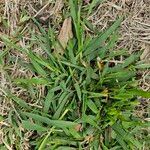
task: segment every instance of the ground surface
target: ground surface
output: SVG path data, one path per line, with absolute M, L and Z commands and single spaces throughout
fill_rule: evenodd
M 120 33 L 120 40 L 118 43 L 117 48 L 125 48 L 132 53 L 135 51 L 139 51 L 143 50 L 143 53 L 140 58 L 146 62 L 150 62 L 150 0 L 105 0 L 105 2 L 97 6 L 95 10 L 91 14 L 88 19 L 99 31 L 103 30 L 107 28 L 111 22 L 115 21 L 117 17 L 121 15 L 125 16 L 125 20 L 123 22 L 119 31 Z M 59 34 L 59 32 L 65 17 L 64 15 L 64 11 L 67 11 L 67 1 L 59 0 L 54 1 L 42 0 L 0 0 L 0 37 L 4 34 L 14 37 L 17 36 L 17 32 L 20 32 L 20 30 L 24 30 L 24 41 L 18 41 L 23 46 L 28 39 L 30 34 L 29 31 L 26 32 L 27 27 L 29 29 L 32 25 L 28 20 L 28 16 L 36 17 L 42 25 L 46 28 L 49 23 L 54 27 L 56 34 Z M 0 116 L 5 116 L 9 112 L 11 104 L 5 98 L 3 94 L 3 90 L 7 88 L 11 89 L 12 92 L 19 96 L 26 98 L 26 96 L 22 89 L 18 89 L 12 85 L 7 76 L 7 71 L 6 73 L 1 67 L 0 70 Z M 17 62 L 18 58 L 26 57 L 21 54 L 19 54 L 12 50 L 10 54 L 16 59 L 16 63 L 8 66 L 9 71 L 13 77 L 31 76 L 31 73 L 18 66 Z M 146 78 L 150 76 L 150 72 L 148 70 L 143 73 L 143 77 L 141 80 L 141 87 L 146 90 L 150 90 L 150 81 Z M 142 106 L 140 106 L 139 116 L 146 112 L 144 111 L 145 104 Z M 3 132 L 1 129 L 0 134 L 0 143 L 3 142 Z M 2 51 L 4 46 L 3 42 L 0 40 L 0 51 Z M 0 123 L 0 129 L 2 125 L 9 126 L 7 123 L 3 122 L 4 123 Z M 39 48 L 35 47 L 34 51 L 40 52 Z M 41 94 L 43 94 L 42 87 L 39 87 Z M 87 2 L 88 4 L 88 0 L 85 0 L 85 6 Z M 148 106 L 146 99 L 143 103 L 146 103 Z M 6 59 L 6 63 L 10 60 Z

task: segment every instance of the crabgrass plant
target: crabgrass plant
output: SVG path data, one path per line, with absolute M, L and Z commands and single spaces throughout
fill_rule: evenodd
M 126 150 L 135 149 L 141 149 L 144 141 L 138 140 L 135 134 L 140 132 L 141 127 L 145 127 L 147 124 L 143 122 L 133 113 L 135 108 L 139 103 L 138 97 L 150 98 L 150 93 L 144 91 L 138 88 L 138 79 L 137 74 L 138 68 L 145 68 L 149 67 L 148 63 L 144 65 L 138 61 L 139 59 L 140 53 L 129 55 L 127 51 L 123 50 L 113 50 L 118 38 L 117 30 L 122 20 L 121 17 L 117 20 L 107 29 L 102 33 L 98 33 L 94 36 L 85 33 L 85 22 L 80 18 L 81 9 L 74 1 L 70 0 L 70 15 L 73 21 L 73 26 L 74 36 L 68 43 L 63 55 L 53 52 L 58 43 L 51 27 L 49 31 L 45 31 L 36 20 L 32 18 L 33 21 L 40 31 L 37 35 L 33 34 L 31 38 L 43 51 L 43 54 L 38 54 L 32 51 L 28 46 L 22 47 L 17 44 L 10 38 L 3 36 L 2 38 L 6 46 L 6 50 L 1 55 L 1 64 L 5 65 L 3 60 L 10 47 L 23 53 L 31 60 L 27 64 L 22 60 L 18 61 L 18 63 L 34 74 L 31 78 L 20 78 L 12 79 L 16 86 L 20 86 L 28 91 L 28 99 L 32 99 L 32 102 L 24 100 L 23 97 L 18 97 L 7 89 L 6 89 L 5 93 L 8 98 L 13 104 L 13 110 L 9 112 L 8 121 L 11 127 L 7 132 L 4 139 L 5 145 L 9 145 L 13 144 L 16 149 L 20 149 L 20 146 L 23 142 L 24 137 L 26 133 L 31 134 L 28 137 L 31 149 L 46 150 L 66 150 L 87 149 L 96 150 L 100 149 L 107 150 L 118 150 L 122 149 Z M 38 98 L 36 93 L 39 85 L 44 86 L 44 96 L 37 101 Z M 13 135 L 15 135 L 15 141 L 12 140 Z M 122 57 L 123 61 L 120 61 L 120 57 Z

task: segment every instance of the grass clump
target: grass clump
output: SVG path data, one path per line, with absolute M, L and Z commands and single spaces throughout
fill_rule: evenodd
M 138 62 L 140 53 L 129 55 L 126 51 L 122 50 L 112 51 L 117 41 L 118 36 L 116 31 L 121 23 L 122 19 L 120 18 L 113 23 L 112 26 L 103 33 L 98 34 L 94 37 L 86 34 L 84 29 L 85 25 L 80 17 L 81 11 L 81 7 L 74 1 L 70 0 L 70 15 L 73 21 L 74 36 L 68 43 L 63 55 L 55 54 L 55 48 L 58 43 L 51 28 L 46 32 L 34 18 L 32 19 L 39 29 L 40 33 L 37 35 L 32 35 L 33 43 L 38 45 L 43 51 L 42 55 L 37 54 L 27 47 L 22 48 L 6 37 L 1 37 L 6 44 L 6 48 L 13 48 L 20 51 L 28 57 L 30 63 L 24 63 L 22 59 L 19 61 L 21 65 L 32 72 L 33 76 L 30 78 L 19 78 L 11 80 L 18 86 L 20 86 L 28 91 L 28 101 L 18 97 L 6 90 L 5 94 L 11 101 L 14 105 L 14 110 L 9 113 L 8 122 L 11 124 L 12 128 L 7 130 L 5 142 L 9 145 L 13 145 L 18 150 L 23 141 L 26 131 L 30 132 L 32 134 L 28 138 L 31 148 L 32 149 L 52 149 L 60 150 L 89 149 L 95 150 L 102 149 L 116 150 L 122 149 L 126 150 L 131 149 L 142 149 L 142 142 L 138 141 L 132 131 L 138 131 L 141 127 L 146 126 L 139 118 L 135 116 L 133 112 L 135 107 L 139 104 L 138 97 L 150 98 L 150 93 L 138 89 L 137 68 L 140 68 L 140 63 Z M 38 96 L 38 86 L 40 85 L 44 86 L 44 96 L 39 99 Z M 15 135 L 17 141 L 11 141 L 12 131 Z M 123 57 L 124 61 L 119 61 L 120 56 Z M 31 104 L 36 102 L 36 106 Z M 31 98 L 33 102 L 29 101 Z M 22 128 L 24 129 L 18 129 L 18 127 Z

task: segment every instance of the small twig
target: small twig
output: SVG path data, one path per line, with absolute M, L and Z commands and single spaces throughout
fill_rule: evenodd
M 47 4 L 42 7 L 34 16 L 35 17 L 38 15 L 50 4 L 51 0 L 47 3 Z
M 124 61 L 112 60 L 103 60 L 104 62 L 117 63 L 122 64 L 123 62 Z
M 140 23 L 138 24 L 144 25 L 150 27 L 150 24 L 145 23 L 141 22 L 135 20 L 135 22 Z

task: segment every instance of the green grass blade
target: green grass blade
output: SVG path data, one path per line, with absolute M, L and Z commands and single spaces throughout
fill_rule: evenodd
M 54 92 L 51 90 L 49 90 L 47 95 L 45 99 L 43 111 L 45 111 L 43 112 L 47 114 L 49 110 L 51 104 L 54 96 Z
M 93 101 L 92 100 L 88 100 L 87 103 L 88 107 L 96 114 L 98 113 L 98 111 L 97 107 Z
M 43 78 L 34 77 L 30 79 L 26 79 L 20 78 L 21 79 L 17 78 L 19 79 L 14 79 L 13 81 L 18 84 L 23 84 L 21 83 L 25 84 L 29 84 L 40 85 L 49 85 L 53 83 L 51 81 L 50 83 L 47 79 Z
M 46 77 L 47 75 L 47 74 L 44 70 L 36 61 L 32 60 L 31 61 L 32 64 L 36 70 L 37 73 L 41 76 Z
M 79 101 L 81 101 L 81 97 L 82 95 L 80 87 L 78 83 L 75 83 L 74 86 L 77 93 L 77 95 L 79 99 Z
M 98 5 L 104 1 L 105 0 L 92 0 L 91 4 L 89 4 L 91 5 L 87 7 L 89 7 L 88 13 L 88 17 L 92 12 L 93 8 L 97 5 Z
M 82 48 L 83 43 L 83 39 L 82 41 L 83 37 L 83 29 L 81 27 L 81 18 L 80 20 L 81 14 L 81 7 L 83 6 L 79 6 L 77 1 L 75 0 L 69 0 L 71 15 L 72 19 L 73 17 L 73 22 L 75 29 L 77 39 L 78 43 L 78 52 L 80 52 Z
M 101 46 L 102 46 L 102 45 L 109 36 L 118 28 L 121 23 L 122 19 L 123 18 L 118 18 L 120 19 L 116 20 L 114 24 L 101 35 L 97 37 L 92 40 L 91 41 L 88 45 L 89 46 L 85 47 L 84 52 L 84 56 L 86 56 L 94 51 Z
M 42 117 L 41 115 L 33 114 L 34 113 L 23 112 L 24 115 L 28 116 L 28 117 L 33 119 L 42 123 L 46 123 L 47 125 L 54 126 L 60 128 L 64 128 L 73 127 L 77 125 L 77 123 L 68 121 L 58 120 L 52 120 L 46 117 Z
M 89 94 L 89 98 L 100 97 L 107 97 L 109 95 L 106 93 L 102 93 L 90 92 L 83 90 L 81 91 L 85 94 Z
M 133 77 L 135 77 L 135 72 L 133 71 L 127 71 L 123 70 L 123 71 L 118 72 L 107 75 L 107 77 L 105 77 L 106 82 L 108 79 L 110 83 L 110 81 L 115 82 L 122 81 L 120 82 L 126 81 L 132 78 Z
M 131 136 L 131 134 L 126 132 L 122 127 L 120 124 L 117 123 L 113 125 L 113 128 L 117 134 L 117 135 L 119 139 L 117 139 L 121 146 L 125 149 L 126 148 L 125 144 L 126 143 L 122 141 L 126 141 L 127 144 L 128 142 L 131 143 L 139 149 L 142 147 L 141 143 L 139 141 L 135 140 L 133 136 Z
M 62 101 L 59 105 L 53 117 L 53 119 L 59 119 L 60 115 L 61 115 L 62 111 L 63 110 L 65 105 L 69 99 L 70 94 L 66 94 L 66 95 Z
M 137 54 L 131 54 L 130 57 L 125 60 L 123 65 L 121 66 L 124 68 L 128 66 L 134 62 L 138 59 L 139 59 L 139 56 L 141 55 Z
M 117 134 L 116 139 L 123 149 L 126 150 L 128 149 L 127 143 L 125 143 L 125 142 L 119 134 L 118 136 Z
M 73 135 L 74 138 L 79 139 L 81 138 L 80 134 L 77 132 L 79 131 L 77 131 L 73 128 L 69 128 L 70 134 Z
M 31 110 L 31 107 L 27 104 L 29 103 L 26 103 L 23 99 L 19 98 L 16 96 L 12 94 L 8 94 L 7 96 L 15 102 L 21 107 L 25 108 L 29 110 Z
M 144 91 L 140 89 L 131 89 L 133 90 L 128 90 L 128 94 L 129 93 L 136 96 L 140 96 L 146 98 L 150 98 L 150 92 L 148 91 Z
M 64 61 L 60 61 L 61 63 L 67 66 L 71 67 L 76 68 L 82 71 L 84 68 L 77 65 L 72 64 L 69 62 Z
M 137 69 L 150 69 L 150 64 L 148 63 L 144 63 L 146 64 L 139 64 L 136 66 L 134 67 Z
M 31 52 L 29 53 L 28 54 L 31 60 L 31 63 L 33 61 L 38 63 L 44 66 L 50 70 L 51 71 L 55 71 L 55 69 L 51 66 L 50 65 L 47 61 L 48 60 L 43 60 L 43 59 L 35 55 Z
M 74 45 L 73 41 L 70 41 L 67 48 L 69 57 L 71 63 L 75 65 L 76 63 L 76 61 L 73 50 L 74 49 Z
M 28 130 L 31 130 L 39 132 L 42 132 L 47 131 L 47 128 L 46 128 L 34 123 L 32 123 L 29 121 L 22 120 L 23 129 L 24 128 Z
M 105 57 L 107 52 L 115 46 L 117 39 L 118 41 L 118 37 L 117 33 L 115 33 L 111 36 L 110 40 L 107 45 L 100 49 L 99 52 L 99 57 L 102 59 Z
M 100 128 L 94 119 L 96 117 L 94 117 L 90 115 L 89 116 L 85 115 L 82 117 L 83 122 L 91 125 L 95 127 L 100 130 L 102 130 Z
M 54 127 L 53 126 L 46 136 L 40 145 L 38 149 L 39 150 L 44 150 L 46 145 L 48 141 L 48 139 L 50 135 L 53 131 Z

